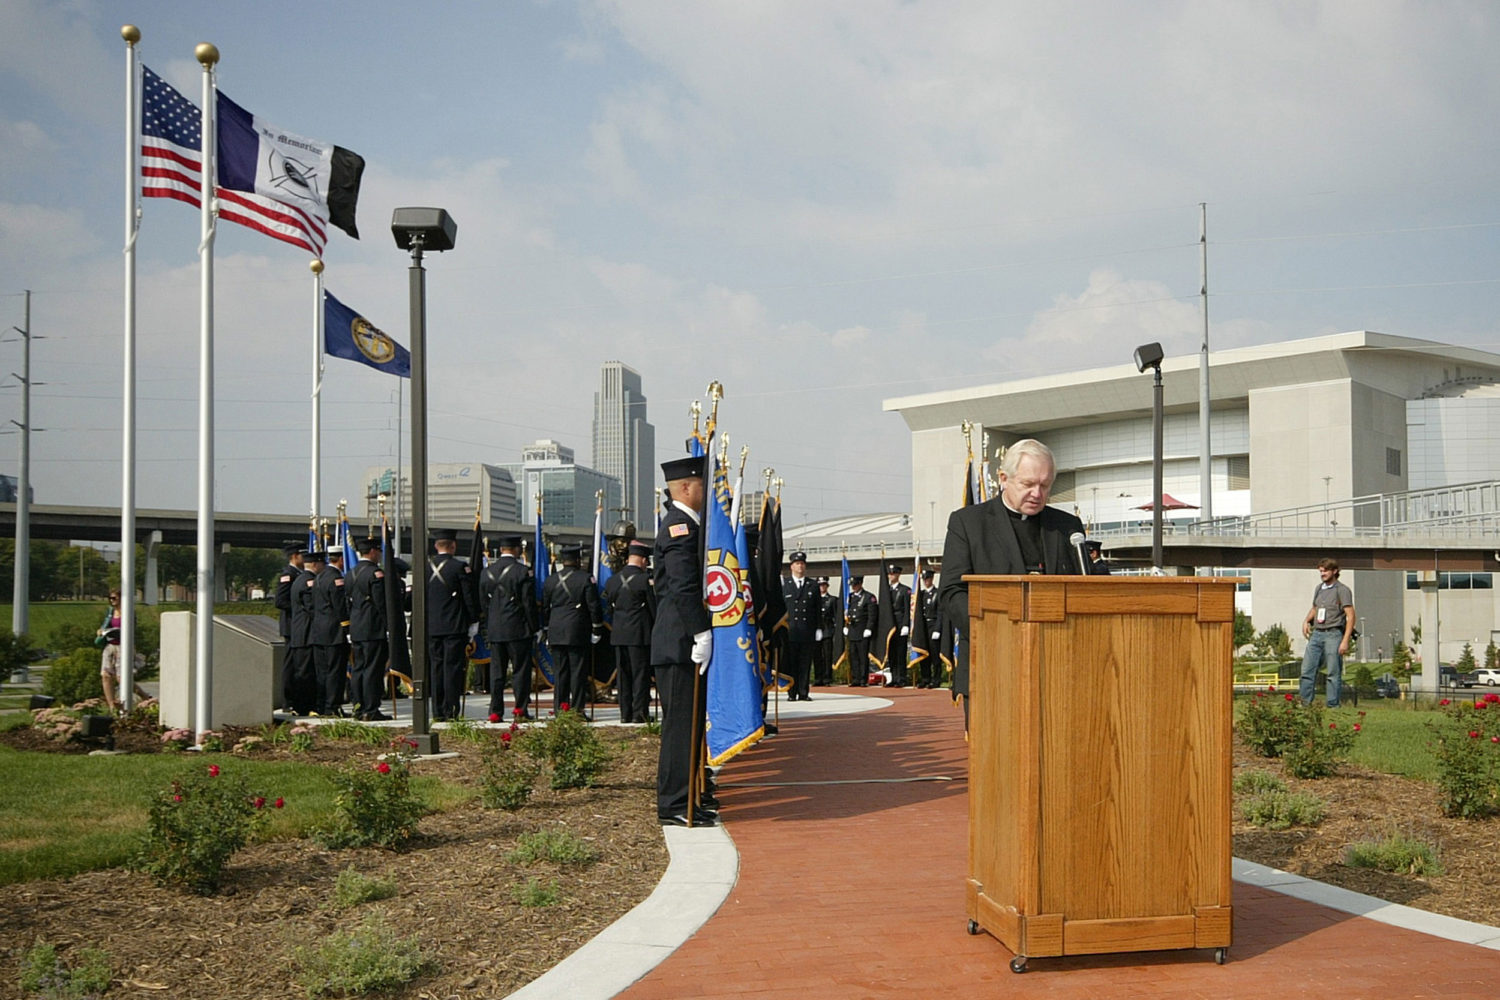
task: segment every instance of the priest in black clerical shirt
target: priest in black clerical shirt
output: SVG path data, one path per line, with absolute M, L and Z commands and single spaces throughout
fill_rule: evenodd
M 1039 441 L 1027 438 L 1009 447 L 1001 464 L 999 496 L 984 503 L 958 509 L 950 515 L 941 564 L 942 580 L 939 595 L 944 620 L 955 624 L 961 630 L 953 691 L 955 698 L 968 692 L 968 592 L 963 575 L 1076 574 L 1084 572 L 1070 538 L 1085 529 L 1078 517 L 1046 504 L 1056 473 L 1052 452 Z

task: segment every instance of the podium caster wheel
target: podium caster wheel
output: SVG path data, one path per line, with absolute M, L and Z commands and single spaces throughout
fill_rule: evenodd
M 1214 956 L 1214 960 L 1216 964 L 1221 965 L 1225 964 L 1227 956 L 1227 949 L 1222 947 L 1215 949 Z
M 971 919 L 967 923 L 967 932 L 970 936 L 980 934 L 980 928 L 976 921 Z
M 1017 974 L 1024 973 L 1027 968 L 1027 958 L 1023 956 L 1016 956 L 1010 962 L 1010 968 L 1012 972 Z

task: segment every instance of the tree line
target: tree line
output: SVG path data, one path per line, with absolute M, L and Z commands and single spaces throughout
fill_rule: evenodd
M 102 599 L 119 581 L 119 561 L 107 561 L 100 549 L 35 539 L 30 542 L 29 600 Z M 228 553 L 226 567 L 226 591 L 231 598 L 247 599 L 253 589 L 266 589 L 285 561 L 278 549 L 234 548 Z M 158 547 L 159 583 L 163 586 L 175 584 L 191 588 L 196 584 L 196 545 L 163 545 Z M 0 602 L 14 602 L 15 540 L 0 540 L 0 565 L 7 569 L 0 577 Z M 144 546 L 136 545 L 135 586 L 137 594 L 143 590 L 146 563 Z

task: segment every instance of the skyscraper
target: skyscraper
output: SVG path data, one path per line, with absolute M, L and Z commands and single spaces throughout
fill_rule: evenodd
M 619 479 L 622 485 L 624 516 L 639 526 L 651 521 L 655 507 L 653 489 L 655 475 L 654 428 L 647 420 L 646 403 L 639 373 L 617 360 L 601 365 L 600 387 L 594 398 L 593 443 L 593 464 L 601 472 Z

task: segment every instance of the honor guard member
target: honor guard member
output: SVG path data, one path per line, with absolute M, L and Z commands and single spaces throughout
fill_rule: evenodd
M 787 670 L 791 678 L 788 701 L 809 701 L 812 663 L 816 646 L 823 636 L 821 622 L 821 597 L 812 579 L 806 576 L 806 553 L 794 550 L 789 556 L 790 576 L 782 580 L 782 594 L 786 609 L 787 632 L 786 637 Z
M 657 614 L 651 635 L 651 657 L 662 705 L 662 728 L 657 780 L 657 813 L 662 825 L 714 825 L 714 815 L 705 809 L 689 816 L 694 739 L 703 739 L 697 725 L 698 707 L 694 696 L 696 675 L 706 670 L 712 654 L 712 627 L 703 597 L 702 520 L 705 496 L 705 456 L 690 456 L 662 463 L 668 501 L 659 523 L 653 554 L 653 584 L 657 601 Z
M 870 667 L 870 649 L 877 616 L 877 606 L 875 598 L 863 589 L 863 576 L 852 575 L 849 581 L 850 589 L 843 633 L 848 639 L 849 686 L 862 687 L 867 686 Z
M 590 646 L 602 639 L 602 612 L 597 588 L 590 576 L 579 568 L 583 546 L 566 546 L 559 552 L 560 568 L 548 576 L 543 585 L 540 608 L 542 628 L 556 665 L 557 687 L 554 693 L 555 707 L 560 710 L 563 705 L 581 712 L 587 700 L 590 682 Z
M 325 556 L 323 568 L 319 572 L 311 589 L 313 609 L 310 640 L 318 689 L 319 714 L 326 716 L 342 716 L 343 691 L 349 664 L 349 646 L 348 642 L 349 608 L 346 583 L 341 570 L 335 563 L 342 561 L 342 553 L 329 551 Z
M 1085 571 L 1090 575 L 1111 575 L 1113 567 L 1111 562 L 1102 556 L 1102 544 L 1098 540 L 1088 539 L 1085 543 L 1086 554 L 1090 563 Z
M 467 664 L 466 646 L 468 637 L 477 632 L 479 612 L 474 578 L 467 563 L 456 556 L 457 530 L 443 529 L 433 533 L 435 555 L 428 559 L 427 603 L 428 656 L 433 680 L 434 720 L 439 721 L 456 719 L 461 715 L 460 699 L 463 691 Z
M 382 542 L 377 538 L 364 538 L 357 544 L 361 557 L 346 578 L 350 612 L 349 634 L 353 649 L 353 665 L 351 681 L 351 696 L 356 718 L 365 721 L 378 721 L 390 718 L 380 711 L 389 655 L 384 571 L 379 564 Z
M 345 646 L 344 667 L 335 673 L 339 685 L 334 704 L 337 708 L 349 700 L 349 689 L 352 667 L 352 650 L 348 648 L 348 636 L 349 616 L 346 610 L 343 621 Z M 341 545 L 326 550 L 326 565 L 336 570 L 347 588 L 347 576 L 350 568 L 344 565 L 344 551 Z M 346 588 L 343 599 L 348 603 L 348 593 Z
M 821 577 L 817 580 L 820 603 L 820 622 L 821 638 L 814 648 L 813 683 L 822 686 L 832 685 L 832 670 L 838 656 L 837 650 L 841 624 L 842 608 L 839 598 L 829 593 L 829 578 Z
M 534 577 L 531 570 L 520 558 L 522 539 L 518 536 L 507 536 L 500 540 L 494 559 L 480 576 L 481 604 L 486 614 L 486 635 L 491 649 L 489 714 L 504 717 L 504 690 L 507 672 L 511 672 L 515 718 L 532 718 L 530 707 L 533 641 L 540 628 Z
M 282 707 L 285 712 L 301 715 L 311 711 L 313 703 L 306 699 L 299 688 L 304 679 L 311 676 L 310 650 L 305 644 L 295 645 L 292 640 L 293 602 L 294 585 L 303 572 L 303 560 L 306 549 L 301 542 L 287 542 L 282 546 L 289 562 L 278 574 L 274 589 L 274 603 L 279 611 L 279 631 L 285 646 L 281 688 Z
M 314 590 L 317 578 L 324 565 L 325 553 L 315 550 L 309 550 L 303 555 L 301 571 L 293 582 L 290 598 L 292 607 L 289 657 L 295 677 L 297 714 L 312 715 L 319 713 L 322 697 L 316 671 L 315 652 L 312 637 L 314 613 Z
M 934 688 L 940 685 L 942 674 L 942 650 L 940 608 L 937 589 L 934 584 L 934 570 L 925 566 L 921 572 L 921 589 L 918 596 L 918 619 L 915 630 L 927 654 L 919 661 L 917 688 Z
M 650 659 L 651 632 L 655 617 L 655 595 L 646 566 L 652 548 L 643 542 L 629 541 L 627 548 L 626 565 L 616 571 L 606 583 L 602 599 L 611 616 L 611 641 L 616 657 L 621 721 L 625 723 L 645 723 L 648 718 L 652 677 Z
M 890 631 L 885 648 L 885 668 L 889 670 L 890 686 L 895 687 L 909 686 L 908 653 L 911 619 L 911 588 L 901 581 L 902 566 L 893 562 L 885 567 L 891 592 L 891 606 L 888 610 L 891 622 Z

